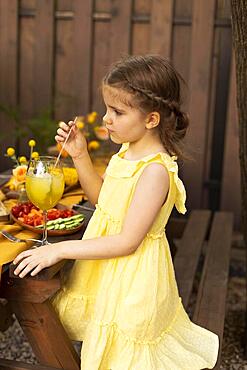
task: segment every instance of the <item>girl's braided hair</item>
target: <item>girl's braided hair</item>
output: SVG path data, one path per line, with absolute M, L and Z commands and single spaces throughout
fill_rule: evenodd
M 130 56 L 123 59 L 114 64 L 112 68 L 106 75 L 103 80 L 103 85 L 107 85 L 121 89 L 133 95 L 133 99 L 128 103 L 139 109 L 146 114 L 156 110 L 160 115 L 160 123 L 157 127 L 161 141 L 170 155 L 176 155 L 180 158 L 188 158 L 183 153 L 183 145 L 181 141 L 184 137 L 189 124 L 188 115 L 181 110 L 181 102 L 180 81 L 184 82 L 182 78 L 168 60 L 158 55 L 148 55 L 144 56 Z

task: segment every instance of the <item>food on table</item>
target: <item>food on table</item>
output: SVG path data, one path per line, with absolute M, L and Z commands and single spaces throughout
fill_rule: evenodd
M 8 211 L 4 205 L 1 201 L 0 199 L 0 221 L 4 221 L 8 220 L 9 216 L 9 212 Z
M 53 208 L 48 210 L 47 215 L 48 223 L 47 221 L 48 230 L 53 230 L 71 229 L 80 225 L 85 216 L 81 214 L 75 214 L 74 210 L 68 209 L 59 209 Z M 31 202 L 20 203 L 14 206 L 11 211 L 14 217 L 20 221 L 30 226 L 37 227 L 43 227 L 43 212 L 38 208 Z M 59 226 L 54 227 L 57 223 Z
M 77 184 L 78 180 L 78 175 L 76 169 L 71 167 L 63 167 L 63 171 L 64 175 L 65 185 L 70 186 Z
M 79 226 L 83 220 L 84 219 L 84 215 L 80 214 L 65 218 L 59 218 L 55 220 L 48 221 L 47 224 L 47 230 L 56 230 L 73 229 Z M 37 227 L 43 227 L 41 226 L 43 225 L 39 226 Z

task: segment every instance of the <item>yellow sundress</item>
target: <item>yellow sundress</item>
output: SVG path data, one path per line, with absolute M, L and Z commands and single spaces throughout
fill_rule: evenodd
M 53 304 L 71 340 L 83 341 L 81 353 L 81 370 L 197 370 L 207 368 L 213 368 L 217 360 L 219 343 L 218 336 L 210 331 L 193 323 L 185 311 L 178 292 L 169 246 L 165 232 L 165 227 L 174 205 L 181 214 L 186 212 L 185 204 L 186 196 L 184 185 L 178 176 L 177 158 L 164 153 L 146 156 L 140 160 L 132 161 L 124 159 L 124 154 L 127 148 L 124 144 L 119 152 L 113 156 L 107 168 L 105 178 L 94 213 L 85 232 L 83 239 L 116 234 L 120 231 L 134 192 L 136 184 L 145 167 L 152 163 L 159 163 L 165 166 L 169 174 L 170 186 L 167 198 L 150 230 L 134 254 L 122 257 L 100 260 L 77 260 L 63 286 L 53 300 Z

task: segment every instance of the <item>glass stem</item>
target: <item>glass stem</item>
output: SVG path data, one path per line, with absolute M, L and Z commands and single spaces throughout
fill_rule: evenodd
M 47 238 L 47 210 L 43 210 L 43 219 L 44 227 L 43 232 L 42 245 L 49 244 Z

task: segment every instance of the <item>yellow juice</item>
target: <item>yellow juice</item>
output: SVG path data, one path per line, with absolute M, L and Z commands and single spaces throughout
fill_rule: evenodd
M 60 171 L 52 170 L 51 173 L 46 173 L 42 175 L 37 176 L 32 174 L 26 176 L 26 190 L 28 197 L 31 202 L 42 210 L 47 210 L 53 208 L 58 202 L 61 198 L 63 194 L 64 188 L 64 174 Z

